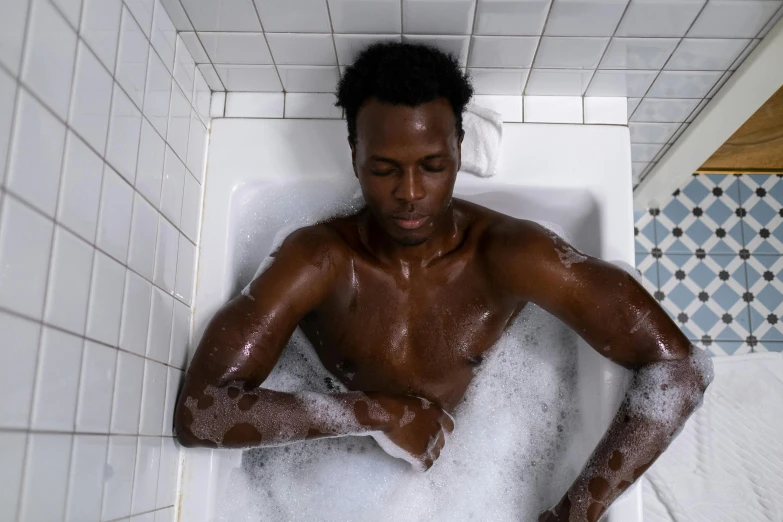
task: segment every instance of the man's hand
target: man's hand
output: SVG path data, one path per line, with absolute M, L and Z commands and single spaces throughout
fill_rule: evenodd
M 445 445 L 446 435 L 453 431 L 454 423 L 450 415 L 441 408 L 425 399 L 412 396 L 380 396 L 370 394 L 372 398 L 378 401 L 385 410 L 392 412 L 393 420 L 382 433 L 372 435 L 381 447 L 392 456 L 406 460 L 421 471 L 425 471 L 431 467 Z

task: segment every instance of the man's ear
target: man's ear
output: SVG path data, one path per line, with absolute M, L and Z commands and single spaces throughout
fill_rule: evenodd
M 349 137 L 348 140 L 349 146 L 351 150 L 351 160 L 353 169 L 355 176 L 358 180 L 358 172 L 356 166 L 356 152 L 355 145 L 351 140 Z

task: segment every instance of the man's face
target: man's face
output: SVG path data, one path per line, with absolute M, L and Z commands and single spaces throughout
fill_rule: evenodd
M 364 103 L 357 114 L 357 142 L 351 146 L 354 169 L 370 211 L 380 225 L 394 241 L 402 245 L 411 246 L 422 244 L 430 238 L 443 218 L 450 203 L 457 172 L 460 167 L 461 136 L 457 135 L 455 115 L 448 101 L 442 98 L 413 107 L 383 103 L 373 98 Z

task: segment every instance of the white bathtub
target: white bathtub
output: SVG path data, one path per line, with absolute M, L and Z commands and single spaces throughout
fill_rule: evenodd
M 261 259 L 269 253 L 276 231 L 286 225 L 268 214 L 282 201 L 275 194 L 297 194 L 297 198 L 315 202 L 330 195 L 330 187 L 340 185 L 352 174 L 344 120 L 218 119 L 212 125 L 194 320 L 194 347 L 212 314 L 248 281 Z M 562 227 L 578 248 L 589 254 L 633 264 L 632 201 L 628 128 L 617 126 L 506 124 L 498 176 L 484 180 L 460 173 L 454 195 L 514 216 L 552 222 Z M 582 343 L 578 352 L 579 394 L 584 430 L 579 439 L 586 456 L 607 427 L 619 402 L 625 373 Z M 229 471 L 240 464 L 241 451 L 185 450 L 179 496 L 179 520 L 183 522 L 210 522 Z M 642 522 L 641 491 L 637 486 L 609 511 L 609 522 Z M 247 213 L 243 201 L 262 196 L 272 203 Z M 252 222 L 260 218 L 268 224 L 265 229 L 255 230 Z

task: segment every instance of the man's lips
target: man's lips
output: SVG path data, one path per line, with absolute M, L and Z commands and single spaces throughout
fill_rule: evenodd
M 428 220 L 428 216 L 423 215 L 419 214 L 398 214 L 392 216 L 396 224 L 400 227 L 404 229 L 411 230 L 419 228 Z

